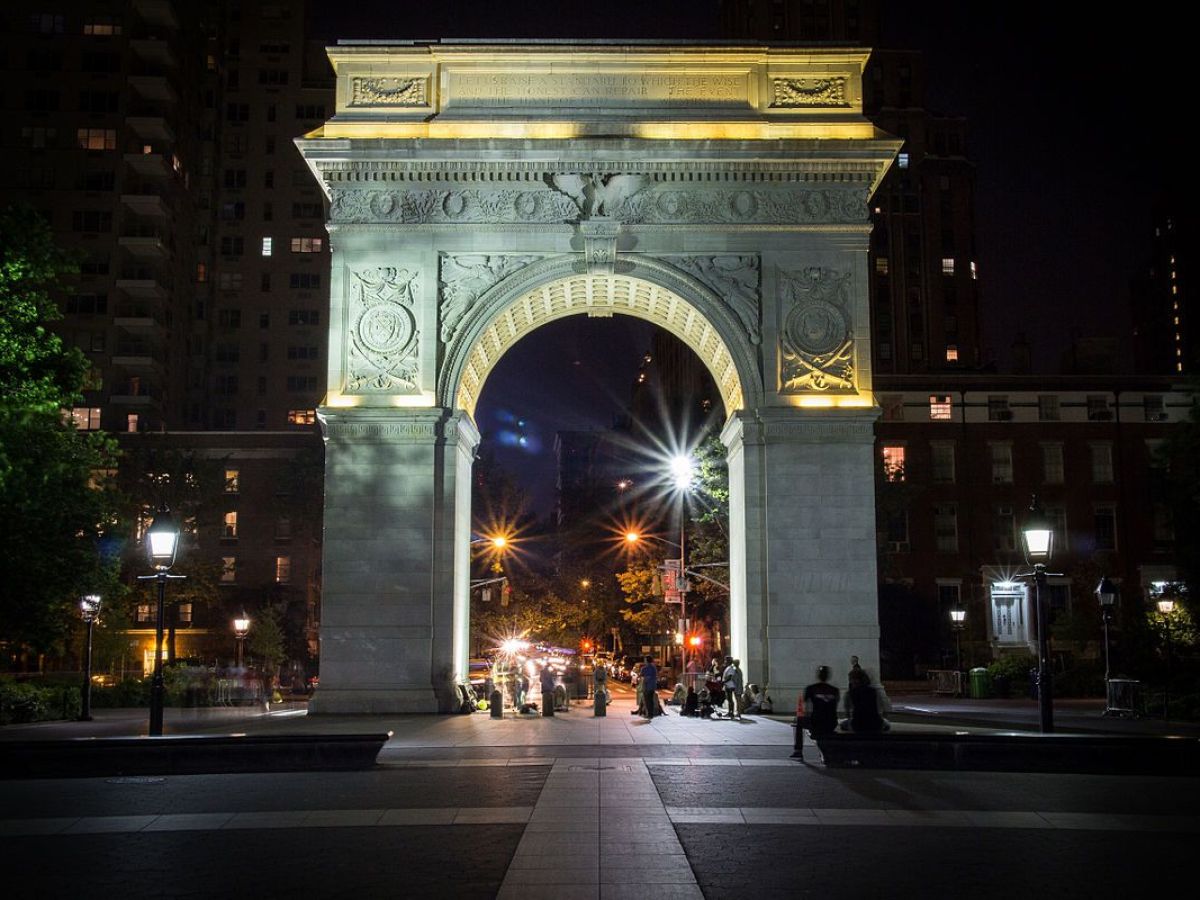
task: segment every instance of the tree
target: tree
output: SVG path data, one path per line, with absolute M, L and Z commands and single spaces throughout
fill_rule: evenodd
M 54 298 L 73 268 L 69 257 L 54 244 L 48 225 L 30 209 L 15 207 L 0 212 L 0 509 L 0 563 L 5 571 L 0 596 L 0 636 L 38 653 L 63 652 L 76 615 L 79 594 L 98 591 L 111 600 L 118 592 L 116 577 L 120 529 L 118 494 L 109 473 L 116 468 L 117 450 L 109 437 L 78 432 L 65 412 L 79 401 L 88 364 L 78 349 L 68 348 L 47 326 L 61 317 Z
M 264 686 L 269 686 L 269 679 L 273 678 L 280 664 L 285 658 L 285 640 L 278 608 L 274 606 L 265 606 L 258 613 L 246 638 L 246 644 L 248 652 L 260 661 L 266 680 Z

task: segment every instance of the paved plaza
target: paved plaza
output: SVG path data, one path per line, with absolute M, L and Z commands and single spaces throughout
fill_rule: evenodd
M 1045 895 L 1115 897 L 1167 886 L 1190 871 L 1189 851 L 1200 832 L 1200 779 L 935 772 L 826 770 L 811 746 L 803 763 L 790 759 L 793 730 L 786 722 L 752 717 L 743 722 L 686 720 L 673 713 L 649 723 L 629 713 L 630 695 L 622 692 L 602 720 L 584 702 L 555 717 L 307 717 L 300 708 L 242 720 L 240 730 L 267 733 L 393 729 L 394 734 L 371 771 L 0 781 L 0 825 L 10 881 L 37 896 L 153 897 L 280 896 L 579 898 L 721 898 Z M 4 737 L 54 734 L 51 726 L 29 726 Z M 225 722 L 192 720 L 191 731 L 219 730 Z

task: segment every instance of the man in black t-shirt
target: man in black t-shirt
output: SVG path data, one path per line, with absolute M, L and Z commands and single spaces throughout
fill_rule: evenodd
M 796 728 L 792 758 L 803 759 L 803 733 L 806 727 L 814 737 L 835 733 L 837 726 L 837 711 L 840 694 L 839 688 L 828 683 L 831 672 L 829 666 L 819 666 L 816 671 L 817 681 L 805 688 L 797 709 Z

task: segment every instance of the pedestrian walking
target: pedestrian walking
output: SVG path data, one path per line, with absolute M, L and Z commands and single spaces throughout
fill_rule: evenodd
M 643 697 L 645 718 L 652 719 L 657 713 L 657 669 L 651 656 L 646 656 L 644 664 L 641 668 L 640 675 L 640 691 Z
M 806 687 L 797 706 L 793 758 L 803 759 L 803 734 L 806 727 L 815 739 L 819 736 L 835 733 L 838 725 L 837 715 L 840 692 L 838 688 L 828 683 L 831 673 L 830 667 L 822 665 L 817 667 L 816 674 L 817 681 Z
M 730 719 L 741 719 L 738 702 L 743 688 L 743 676 L 738 661 L 726 656 L 727 665 L 722 676 L 723 683 Z

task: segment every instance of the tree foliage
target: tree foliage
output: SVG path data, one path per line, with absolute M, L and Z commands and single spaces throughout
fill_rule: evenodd
M 1166 472 L 1165 483 L 1165 498 L 1169 498 L 1175 537 L 1175 558 L 1181 579 L 1188 589 L 1181 594 L 1181 602 L 1195 616 L 1194 598 L 1200 597 L 1200 382 L 1193 382 L 1189 389 L 1191 406 L 1187 420 L 1172 427 L 1162 449 Z
M 80 433 L 64 415 L 79 399 L 88 365 L 77 349 L 67 348 L 48 326 L 60 317 L 54 296 L 73 269 L 68 256 L 54 245 L 49 227 L 38 215 L 23 207 L 0 211 L 0 510 L 0 562 L 5 570 L 0 600 L 0 636 L 41 653 L 62 651 L 74 620 L 79 594 L 99 591 L 110 599 L 118 593 L 116 571 L 120 548 L 118 494 L 109 473 L 116 467 L 116 446 L 104 435 Z

